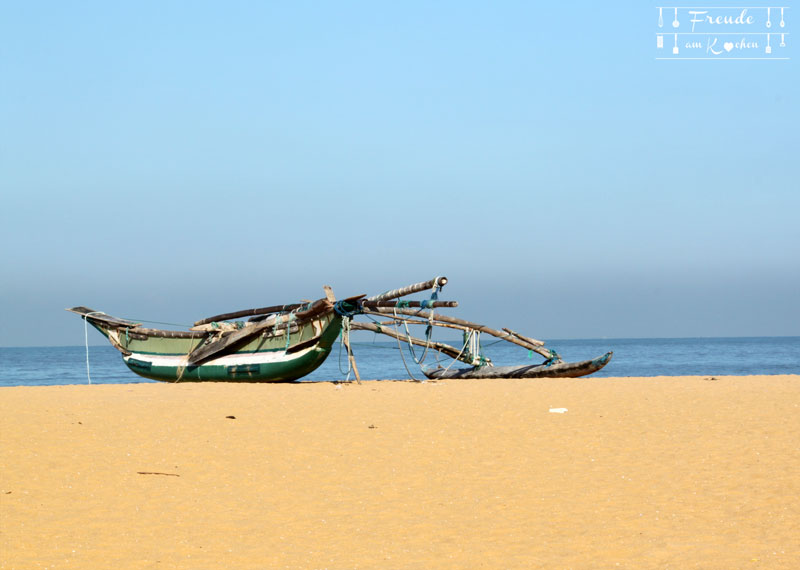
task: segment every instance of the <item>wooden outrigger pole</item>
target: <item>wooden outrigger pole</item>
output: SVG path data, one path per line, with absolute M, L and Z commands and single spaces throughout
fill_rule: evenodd
M 495 337 L 512 343 L 533 351 L 549 359 L 555 356 L 557 361 L 561 361 L 559 356 L 549 349 L 543 347 L 544 342 L 529 338 L 507 331 L 501 331 L 476 323 L 457 318 L 434 313 L 432 324 L 437 325 L 437 321 L 448 324 L 457 325 L 465 330 L 472 330 L 488 334 Z M 379 314 L 383 316 L 396 315 L 403 315 L 427 319 L 431 319 L 431 312 L 423 310 L 415 310 L 403 308 L 374 307 L 364 311 L 367 314 Z
M 381 294 L 369 297 L 364 301 L 384 301 L 394 299 L 415 293 L 427 290 L 431 290 L 435 287 L 441 289 L 448 281 L 447 277 L 440 276 L 430 280 L 410 285 L 406 287 L 387 291 Z

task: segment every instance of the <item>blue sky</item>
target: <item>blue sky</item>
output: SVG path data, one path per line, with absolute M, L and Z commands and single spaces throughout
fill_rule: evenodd
M 641 2 L 537 6 L 528 2 L 459 2 L 268 2 L 5 3 L 0 14 L 0 249 L 1 346 L 81 344 L 82 323 L 63 308 L 82 304 L 120 316 L 184 323 L 222 311 L 319 297 L 324 283 L 342 295 L 371 293 L 444 274 L 452 281 L 443 294 L 462 303 L 452 314 L 548 338 L 800 335 L 800 275 L 798 71 L 792 61 L 655 61 L 655 5 Z

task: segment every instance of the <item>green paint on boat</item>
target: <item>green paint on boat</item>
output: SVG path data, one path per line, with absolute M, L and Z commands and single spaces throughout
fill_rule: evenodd
M 126 333 L 125 328 L 110 329 L 102 323 L 89 322 L 123 353 L 123 360 L 131 371 L 148 379 L 170 382 L 195 382 L 210 381 L 233 382 L 290 382 L 306 376 L 320 366 L 328 356 L 342 326 L 342 317 L 331 311 L 312 320 L 301 323 L 287 337 L 286 329 L 270 330 L 216 360 L 196 366 L 179 366 L 159 365 L 152 357 L 185 357 L 206 341 L 206 337 L 192 338 L 173 338 Z M 253 362 L 231 364 L 225 361 L 226 357 L 249 356 Z M 263 355 L 266 361 L 258 362 L 258 355 Z

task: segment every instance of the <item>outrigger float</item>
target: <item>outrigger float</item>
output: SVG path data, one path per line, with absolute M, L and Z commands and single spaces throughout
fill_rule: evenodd
M 446 276 L 369 297 L 361 295 L 337 301 L 330 287 L 324 286 L 326 297 L 315 301 L 242 310 L 201 319 L 187 330 L 165 330 L 144 327 L 142 322 L 118 318 L 82 306 L 66 309 L 79 315 L 106 337 L 121 354 L 129 369 L 140 376 L 159 381 L 282 382 L 297 381 L 318 368 L 329 355 L 336 340 L 340 337 L 356 379 L 360 380 L 350 341 L 350 332 L 360 330 L 383 334 L 410 345 L 424 347 L 422 358 L 414 358 L 428 379 L 555 378 L 586 376 L 603 368 L 611 358 L 612 351 L 589 361 L 568 363 L 542 342 L 506 328 L 499 330 L 438 313 L 435 309 L 459 306 L 456 301 L 438 301 L 438 294 L 447 282 Z M 519 346 L 544 357 L 545 361 L 537 365 L 496 366 L 481 353 L 480 334 L 486 334 Z M 461 330 L 464 341 L 462 348 L 431 340 L 433 327 Z M 449 366 L 423 366 L 423 360 L 430 349 L 453 359 Z M 430 298 L 419 301 L 401 299 L 407 295 L 431 290 Z M 409 334 L 409 326 L 425 326 L 424 339 Z M 468 364 L 466 368 L 451 368 L 456 361 Z M 365 316 L 370 322 L 354 321 L 357 316 Z

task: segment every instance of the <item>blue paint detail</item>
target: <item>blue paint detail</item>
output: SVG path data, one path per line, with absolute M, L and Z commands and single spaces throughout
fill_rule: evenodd
M 129 358 L 127 361 L 127 365 L 136 372 L 137 371 L 149 371 L 152 367 L 152 363 L 143 361 L 133 358 Z

